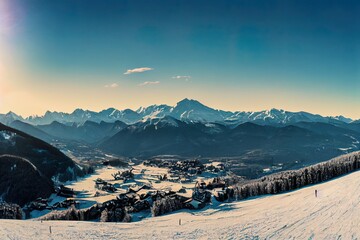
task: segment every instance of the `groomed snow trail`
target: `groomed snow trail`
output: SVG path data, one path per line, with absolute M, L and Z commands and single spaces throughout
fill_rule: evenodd
M 239 202 L 222 204 L 215 208 L 197 212 L 181 212 L 160 217 L 146 219 L 140 222 L 128 223 L 107 223 L 54 221 L 42 222 L 30 220 L 22 221 L 0 220 L 0 239 L 111 239 L 328 239 L 360 239 L 360 171 L 345 176 L 322 184 L 316 185 L 280 195 L 262 197 L 255 199 Z M 316 199 L 314 192 L 316 188 L 319 192 Z M 52 235 L 48 232 L 51 225 Z M 178 225 L 181 218 L 182 226 Z

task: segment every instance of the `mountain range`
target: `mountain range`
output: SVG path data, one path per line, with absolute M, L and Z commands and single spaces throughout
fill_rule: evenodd
M 103 121 L 110 123 L 120 121 L 130 125 L 141 121 L 145 121 L 150 118 L 161 118 L 167 116 L 186 122 L 194 121 L 201 122 L 213 122 L 235 126 L 242 123 L 249 122 L 253 122 L 262 125 L 280 125 L 291 124 L 299 122 L 314 122 L 333 123 L 337 124 L 342 123 L 350 123 L 354 120 L 342 116 L 332 117 L 326 117 L 316 114 L 304 112 L 293 112 L 275 109 L 254 112 L 238 111 L 234 112 L 214 109 L 204 105 L 198 101 L 189 99 L 183 99 L 174 106 L 162 105 L 153 105 L 146 107 L 141 107 L 135 111 L 130 109 L 120 110 L 111 108 L 97 112 L 88 110 L 78 109 L 71 113 L 55 112 L 48 111 L 42 116 L 32 116 L 24 118 L 12 112 L 5 114 L 0 114 L 0 122 L 8 125 L 17 120 L 34 125 L 43 125 L 50 124 L 54 121 L 65 124 L 82 124 L 88 121 L 99 123 Z
M 282 163 L 283 169 L 289 169 L 299 164 L 303 166 L 331 158 L 341 154 L 355 151 L 360 149 L 360 122 L 344 117 L 326 117 L 305 112 L 291 112 L 274 109 L 256 112 L 233 112 L 218 110 L 208 107 L 195 100 L 184 99 L 172 107 L 165 105 L 154 105 L 134 111 L 128 109 L 120 111 L 112 108 L 98 112 L 78 109 L 71 113 L 48 112 L 42 117 L 23 118 L 11 112 L 0 116 L 0 120 L 9 126 L 59 147 L 64 151 L 68 151 L 70 146 L 83 146 L 81 147 L 71 147 L 73 152 L 78 151 L 79 156 L 83 157 L 82 149 L 96 149 L 104 152 L 126 157 L 147 157 L 159 155 L 179 155 L 189 157 L 224 157 L 238 160 L 233 162 L 232 169 L 237 169 L 238 173 L 244 175 L 243 169 L 258 169 Z M 87 159 L 93 158 L 87 154 Z
M 170 154 L 174 154 L 186 156 L 229 157 L 234 156 L 241 156 L 256 151 L 266 155 L 273 156 L 280 161 L 293 161 L 297 160 L 307 162 L 315 160 L 324 159 L 360 149 L 360 124 L 344 124 L 340 126 L 336 126 L 328 123 L 314 122 L 300 122 L 292 125 L 278 126 L 259 125 L 254 123 L 249 122 L 243 123 L 233 128 L 217 123 L 187 122 L 182 121 L 169 116 L 163 118 L 149 119 L 126 127 L 111 137 L 101 142 L 98 146 L 106 151 L 125 156 L 149 156 Z

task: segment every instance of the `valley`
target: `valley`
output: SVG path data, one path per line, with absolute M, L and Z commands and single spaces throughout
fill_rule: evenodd
M 320 182 L 358 169 L 357 152 L 360 148 L 360 130 L 357 122 L 344 118 L 331 118 L 308 114 L 273 110 L 249 115 L 246 120 L 230 121 L 224 118 L 232 113 L 209 108 L 194 100 L 185 99 L 172 108 L 164 105 L 140 109 L 138 114 L 144 114 L 138 119 L 132 111 L 116 112 L 115 109 L 99 112 L 113 117 L 108 123 L 102 118 L 89 112 L 84 115 L 82 110 L 78 109 L 72 114 L 54 114 L 51 123 L 46 123 L 40 118 L 23 119 L 12 113 L 0 116 L 0 120 L 10 126 L 0 125 L 0 163 L 5 171 L 2 175 L 0 190 L 2 199 L 20 205 L 26 219 L 46 220 L 77 220 L 111 222 L 145 222 L 158 216 L 178 211 L 183 213 L 204 214 L 234 200 L 242 200 L 260 195 L 275 194 Z M 346 153 L 350 154 L 339 158 L 340 162 L 323 162 Z M 19 197 L 19 191 L 27 192 L 26 197 Z M 316 176 L 315 171 L 322 171 L 323 177 Z M 126 114 L 130 114 L 124 122 L 120 121 Z M 33 179 L 31 183 L 27 181 L 28 177 Z M 252 115 L 257 116 L 249 120 Z
M 141 199 L 145 203 L 149 205 L 149 207 L 144 207 L 137 210 L 132 210 L 132 221 L 138 221 L 144 218 L 151 217 L 150 206 L 153 204 L 152 196 L 161 193 L 166 194 L 170 192 L 180 197 L 185 201 L 192 199 L 194 188 L 197 182 L 211 182 L 215 178 L 227 176 L 225 170 L 217 166 L 219 163 L 214 162 L 206 165 L 197 164 L 203 171 L 200 175 L 195 172 L 189 173 L 182 171 L 173 172 L 168 167 L 159 167 L 145 163 L 123 167 L 118 167 L 106 166 L 96 169 L 95 173 L 89 175 L 76 181 L 69 182 L 65 184 L 65 188 L 72 189 L 70 195 L 66 196 L 61 193 L 51 195 L 48 199 L 43 199 L 41 205 L 39 201 L 34 202 L 35 206 L 26 208 L 29 218 L 38 218 L 44 217 L 46 220 L 46 214 L 50 214 L 52 210 L 64 210 L 67 208 L 55 208 L 60 203 L 66 201 L 75 201 L 77 209 L 86 209 L 91 207 L 96 204 L 103 205 L 109 204 L 119 198 L 128 198 L 129 200 L 134 197 Z M 115 178 L 113 174 L 127 172 L 131 171 L 132 176 L 128 178 Z
M 360 1 L 323 0 L 319 1 L 237 0 L 220 1 L 216 0 L 106 0 L 0 0 L 0 240 L 81 240 L 156 239 L 303 240 L 360 240 Z
M 245 201 L 212 205 L 203 210 L 194 212 L 181 211 L 176 213 L 159 217 L 146 219 L 140 222 L 126 223 L 107 223 L 63 221 L 25 221 L 1 220 L 0 239 L 84 239 L 88 238 L 95 239 L 137 239 L 142 238 L 165 239 L 272 239 L 357 239 L 360 235 L 360 227 L 358 219 L 360 218 L 359 206 L 360 202 L 360 171 L 354 173 L 320 184 L 304 188 L 299 190 L 281 194 L 256 198 Z M 314 190 L 318 190 L 318 198 L 314 194 Z M 51 226 L 52 233 L 48 232 Z

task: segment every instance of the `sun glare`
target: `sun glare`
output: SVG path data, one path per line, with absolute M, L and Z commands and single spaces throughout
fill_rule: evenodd
M 14 21 L 15 20 L 10 8 L 10 4 L 8 0 L 0 0 L 0 32 L 1 36 L 0 40 L 3 36 L 7 36 L 11 34 L 13 29 Z

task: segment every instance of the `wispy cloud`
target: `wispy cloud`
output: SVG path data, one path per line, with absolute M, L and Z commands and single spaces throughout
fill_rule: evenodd
M 142 67 L 140 68 L 128 69 L 124 74 L 140 73 L 142 72 L 154 70 L 153 68 L 146 67 Z
M 116 83 L 111 83 L 113 84 L 108 84 L 103 87 L 107 88 L 116 88 L 120 86 Z
M 144 82 L 138 85 L 139 86 L 153 85 L 160 84 L 160 81 L 147 81 L 145 82 Z
M 192 76 L 185 76 L 177 75 L 179 76 L 174 76 L 171 78 L 176 79 L 182 79 L 186 81 L 189 81 L 191 77 Z

